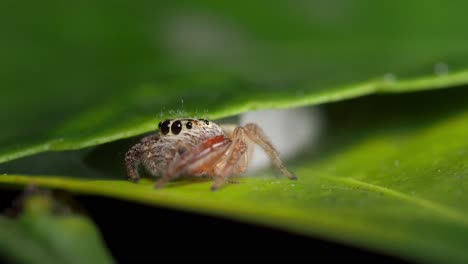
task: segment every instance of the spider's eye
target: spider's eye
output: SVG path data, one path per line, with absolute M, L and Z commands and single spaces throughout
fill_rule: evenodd
M 169 133 L 170 128 L 169 126 L 170 122 L 171 121 L 167 120 L 163 122 L 159 125 L 161 133 L 165 135 Z
M 190 121 L 186 123 L 186 128 L 188 129 L 192 129 L 193 126 L 192 121 L 191 123 Z
M 201 121 L 205 123 L 207 125 L 209 125 L 209 121 L 205 119 L 199 119 L 199 121 Z
M 176 121 L 172 124 L 171 129 L 172 133 L 176 135 L 180 133 L 182 128 L 182 125 L 180 121 Z

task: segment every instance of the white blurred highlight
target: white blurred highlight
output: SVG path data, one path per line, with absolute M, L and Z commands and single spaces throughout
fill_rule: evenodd
M 255 123 L 262 127 L 265 133 L 279 152 L 280 156 L 283 161 L 287 160 L 306 148 L 310 149 L 315 147 L 323 129 L 323 120 L 322 113 L 318 107 L 306 107 L 302 108 L 284 109 L 263 110 L 248 112 L 240 116 L 240 124 L 244 125 L 248 123 Z M 258 171 L 267 167 L 271 166 L 270 159 L 261 148 L 255 145 L 253 156 L 250 164 L 248 168 L 248 172 Z

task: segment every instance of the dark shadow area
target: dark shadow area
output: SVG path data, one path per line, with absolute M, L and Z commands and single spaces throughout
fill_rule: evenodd
M 68 177 L 76 177 L 92 179 L 104 178 L 112 178 L 112 175 L 99 173 L 98 171 L 94 170 L 85 164 L 83 158 L 91 149 L 82 149 L 82 150 L 51 152 L 47 152 L 11 161 L 6 163 L 0 164 L 0 173 L 34 175 L 42 175 L 46 176 L 53 175 L 58 175 Z
M 445 119 L 455 116 L 468 108 L 468 86 L 460 86 L 451 88 L 400 94 L 378 94 L 329 104 L 321 105 L 326 118 L 326 129 L 318 147 L 311 152 L 307 150 L 300 153 L 292 160 L 292 164 L 308 163 L 327 159 L 331 156 L 353 146 L 371 135 L 376 136 L 380 134 L 392 134 L 404 136 L 418 133 L 423 129 Z
M 327 116 L 330 121 L 331 129 L 335 131 L 354 131 L 358 129 L 368 131 L 377 131 L 390 129 L 404 132 L 430 125 L 435 122 L 449 117 L 464 109 L 468 106 L 468 86 L 460 86 L 444 89 L 440 89 L 408 93 L 380 94 L 362 97 L 331 104 L 326 104 Z
M 127 150 L 143 136 L 133 138 L 123 139 L 100 145 L 79 150 L 75 150 L 54 152 L 46 152 L 0 164 L 0 173 L 35 175 L 55 175 L 84 178 L 93 179 L 126 179 L 125 171 L 124 156 Z
M 104 175 L 108 175 L 113 178 L 120 179 L 126 179 L 126 170 L 124 161 L 125 155 L 128 149 L 133 145 L 137 143 L 143 137 L 149 134 L 145 134 L 144 136 L 140 136 L 131 138 L 123 139 L 107 143 L 93 148 L 87 153 L 83 157 L 83 161 L 85 165 L 91 168 L 97 172 Z

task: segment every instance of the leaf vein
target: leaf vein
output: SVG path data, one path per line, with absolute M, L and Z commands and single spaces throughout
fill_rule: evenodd
M 325 178 L 332 180 L 341 182 L 349 185 L 358 186 L 374 192 L 381 193 L 385 194 L 404 201 L 412 203 L 419 206 L 436 212 L 440 215 L 468 226 L 468 217 L 464 214 L 455 209 L 439 203 L 426 199 L 409 195 L 399 191 L 392 189 L 361 181 L 356 179 L 331 176 L 326 176 Z

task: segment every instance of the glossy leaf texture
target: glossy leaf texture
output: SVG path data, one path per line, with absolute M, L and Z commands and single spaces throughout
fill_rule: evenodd
M 15 218 L 0 215 L 0 255 L 4 261 L 8 259 L 8 263 L 114 263 L 112 256 L 108 251 L 98 231 L 91 220 L 84 216 L 73 213 L 69 207 L 62 201 L 57 200 L 50 195 L 42 193 L 42 194 L 29 195 L 24 199 L 21 211 Z
M 468 83 L 467 54 L 468 38 L 465 18 L 466 2 L 441 3 L 437 1 L 394 1 L 383 3 L 370 0 L 354 1 L 247 1 L 243 3 L 227 1 L 107 1 L 63 3 L 59 1 L 33 1 L 23 2 L 9 0 L 1 2 L 0 28 L 3 33 L 0 43 L 0 124 L 0 163 L 45 151 L 78 149 L 136 135 L 153 130 L 161 119 L 177 116 L 199 116 L 207 118 L 220 118 L 256 109 L 301 106 L 335 101 L 381 92 L 401 92 L 448 87 Z
M 215 192 L 209 191 L 210 181 L 185 179 L 173 182 L 161 190 L 154 190 L 154 181 L 146 179 L 138 184 L 124 181 L 124 171 L 120 164 L 124 152 L 130 142 L 118 141 L 81 151 L 50 153 L 22 159 L 5 164 L 2 171 L 24 173 L 0 176 L 0 183 L 18 185 L 34 182 L 41 186 L 66 189 L 75 192 L 102 195 L 160 206 L 230 218 L 274 227 L 303 234 L 344 242 L 411 260 L 427 263 L 463 263 L 467 261 L 466 248 L 468 241 L 468 142 L 468 90 L 464 87 L 400 95 L 373 96 L 322 106 L 329 122 L 318 149 L 306 151 L 286 165 L 299 176 L 299 181 L 290 181 L 269 171 L 241 178 L 239 184 L 231 184 Z M 35 172 L 47 175 L 27 175 Z

